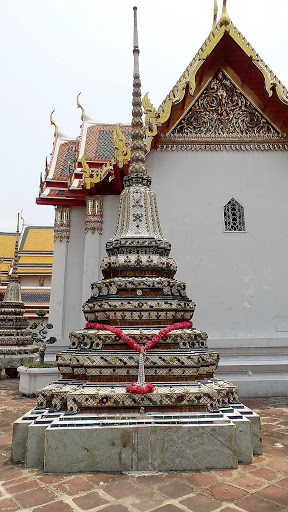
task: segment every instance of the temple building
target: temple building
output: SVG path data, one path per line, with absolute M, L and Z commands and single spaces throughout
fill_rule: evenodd
M 187 282 L 187 295 L 192 297 L 198 305 L 194 321 L 209 333 L 209 346 L 222 354 L 218 374 L 236 383 L 242 395 L 282 395 L 287 391 L 288 347 L 288 297 L 286 287 L 288 240 L 286 221 L 288 214 L 287 191 L 288 109 L 288 95 L 285 87 L 229 18 L 224 0 L 222 12 L 218 20 L 216 11 L 212 31 L 157 110 L 145 94 L 143 100 L 145 123 L 146 165 L 156 194 L 162 229 L 172 246 L 171 256 L 178 262 L 177 280 Z M 86 325 L 81 307 L 90 295 L 90 284 L 101 280 L 100 264 L 105 254 L 105 243 L 113 236 L 117 218 L 120 194 L 129 171 L 131 152 L 131 127 L 126 125 L 102 125 L 88 117 L 77 95 L 77 104 L 81 111 L 81 131 L 73 138 L 65 137 L 59 130 L 51 113 L 51 122 L 55 128 L 54 141 L 51 158 L 41 179 L 38 204 L 55 206 L 55 243 L 51 293 L 50 316 L 58 342 L 57 350 L 65 350 L 69 345 L 69 333 Z
M 48 319 L 50 299 L 53 258 L 54 240 L 54 231 L 53 227 L 41 226 L 23 226 L 19 236 L 19 249 L 18 276 L 21 287 L 21 299 L 24 304 L 24 315 L 30 322 L 36 318 L 35 311 L 41 309 L 46 311 Z M 4 299 L 5 292 L 12 272 L 13 264 L 14 250 L 16 241 L 17 233 L 10 233 L 0 232 L 0 301 Z
M 100 471 L 174 471 L 236 468 L 239 463 L 251 463 L 254 455 L 262 454 L 260 417 L 240 403 L 236 386 L 213 375 L 218 366 L 219 354 L 208 348 L 207 333 L 193 326 L 192 319 L 196 305 L 188 296 L 185 282 L 175 279 L 177 264 L 171 253 L 171 245 L 162 232 L 156 197 L 146 165 L 146 144 L 142 109 L 137 20 L 137 7 L 134 6 L 133 80 L 130 165 L 123 183 L 114 235 L 105 244 L 106 253 L 100 265 L 103 278 L 91 283 L 91 294 L 82 307 L 86 321 L 85 328 L 70 332 L 70 348 L 57 354 L 56 361 L 63 378 L 44 387 L 37 392 L 37 408 L 29 412 L 14 423 L 12 460 L 16 462 L 24 456 L 28 468 L 43 468 L 48 473 Z M 91 210 L 95 217 L 99 212 Z

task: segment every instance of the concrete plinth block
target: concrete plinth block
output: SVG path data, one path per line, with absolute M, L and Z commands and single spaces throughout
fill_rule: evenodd
M 214 469 L 232 469 L 237 468 L 238 464 L 236 433 L 236 428 L 234 424 L 230 424 L 198 425 L 186 425 L 166 427 L 150 426 L 150 444 L 149 449 L 150 465 L 149 470 L 164 471 L 194 471 Z
M 238 411 L 251 422 L 251 431 L 253 451 L 253 455 L 262 455 L 263 451 L 262 448 L 262 444 L 261 425 L 260 416 L 256 413 L 252 411 L 247 407 L 241 404 L 237 405 L 234 409 Z
M 45 414 L 33 422 L 28 426 L 27 443 L 25 466 L 27 468 L 39 469 L 44 467 L 44 451 L 45 435 L 45 431 L 49 424 L 51 424 L 54 420 L 60 416 L 60 414 L 50 413 Z
M 238 462 L 244 464 L 248 464 L 252 462 L 253 458 L 252 431 L 251 433 L 251 422 L 247 418 L 239 416 L 241 417 L 237 417 L 231 418 L 236 427 L 237 450 L 238 452 Z
M 262 445 L 261 424 L 259 415 L 255 413 L 252 413 L 248 418 L 251 423 L 252 440 L 253 450 L 253 454 L 256 455 L 262 455 L 263 452 Z
M 38 411 L 33 409 L 17 420 L 13 424 L 13 432 L 11 454 L 11 458 L 12 462 L 17 463 L 21 462 L 25 460 L 28 431 L 29 426 L 38 416 L 43 414 L 43 411 Z
M 157 425 L 101 427 L 78 426 L 72 427 L 64 426 L 55 428 L 55 424 L 46 429 L 45 435 L 44 471 L 53 473 L 100 472 L 138 471 L 188 471 L 214 469 L 237 469 L 238 463 L 236 428 L 232 422 L 220 424 L 196 425 L 181 425 L 161 426 Z
M 47 428 L 45 432 L 45 443 L 44 468 L 45 472 L 58 473 L 95 472 L 100 471 L 114 472 L 136 470 L 134 459 L 135 455 L 137 456 L 137 450 L 135 444 L 135 428 L 112 427 L 96 428 L 78 425 L 76 428 L 70 427 L 53 428 L 53 426 Z

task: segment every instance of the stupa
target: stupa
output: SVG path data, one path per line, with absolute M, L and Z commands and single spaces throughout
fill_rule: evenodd
M 24 315 L 24 304 L 21 298 L 21 288 L 18 273 L 19 247 L 19 213 L 18 215 L 17 230 L 12 270 L 3 300 L 0 306 L 0 364 L 17 369 L 17 363 L 29 360 L 34 359 L 39 350 L 37 346 L 33 344 L 32 333 L 28 328 L 29 324 L 28 320 Z
M 220 355 L 207 349 L 207 334 L 193 327 L 192 321 L 195 305 L 186 295 L 186 285 L 174 278 L 178 265 L 170 255 L 171 245 L 162 234 L 156 200 L 145 164 L 145 148 L 142 112 L 137 23 L 137 10 L 134 6 L 134 59 L 131 149 L 131 162 L 120 198 L 118 219 L 114 237 L 106 243 L 107 254 L 101 265 L 103 280 L 91 284 L 92 295 L 82 307 L 87 322 L 86 328 L 70 334 L 71 344 L 68 350 L 56 356 L 62 379 L 38 391 L 37 408 L 14 423 L 12 458 L 15 462 L 26 456 L 26 467 L 43 467 L 48 472 L 159 470 L 197 470 L 213 468 L 236 468 L 239 462 L 251 462 L 253 453 L 261 454 L 261 443 L 259 417 L 239 402 L 236 386 L 214 377 Z

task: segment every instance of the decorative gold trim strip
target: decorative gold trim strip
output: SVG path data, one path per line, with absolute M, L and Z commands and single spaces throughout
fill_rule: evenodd
M 193 151 L 204 150 L 208 151 L 239 150 L 259 150 L 264 151 L 275 150 L 288 151 L 288 139 L 282 140 L 284 139 L 251 139 L 245 140 L 239 138 L 234 140 L 230 139 L 213 139 L 209 140 L 205 139 L 175 139 L 171 140 L 171 138 L 168 139 L 162 138 L 157 149 L 160 151 L 182 151 L 189 150 Z

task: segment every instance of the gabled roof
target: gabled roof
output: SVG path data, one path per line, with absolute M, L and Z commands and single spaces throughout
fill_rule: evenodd
M 161 122 L 161 134 L 167 134 L 203 89 L 209 80 L 219 68 L 223 69 L 239 88 L 248 97 L 270 122 L 276 126 L 282 134 L 288 133 L 288 97 L 286 88 L 265 63 L 232 22 L 228 25 L 222 25 L 218 22 L 196 55 L 190 63 L 158 109 L 158 115 Z
M 287 89 L 275 75 L 228 17 L 223 17 L 224 7 L 222 16 L 205 41 L 158 109 L 154 108 L 146 94 L 143 100 L 145 118 L 147 151 L 155 149 L 173 130 L 179 121 L 183 118 L 205 89 L 218 70 L 222 70 L 231 82 L 263 118 L 271 128 L 275 140 L 275 132 L 280 137 L 274 149 L 288 150 L 288 96 Z M 63 186 L 58 184 L 57 191 L 46 182 L 41 185 L 39 204 L 68 204 L 69 200 L 76 205 L 85 204 L 85 195 L 90 194 L 116 194 L 121 192 L 124 176 L 128 173 L 130 149 L 128 144 L 130 129 L 127 125 L 121 126 L 122 136 L 115 125 L 99 125 L 83 114 L 82 118 L 83 122 L 77 148 L 77 161 L 72 175 L 68 177 Z M 256 145 L 255 149 L 271 149 L 271 145 L 263 143 L 261 147 Z
M 77 199 L 77 204 L 85 204 L 86 191 L 82 189 L 83 181 L 83 156 L 86 165 L 92 173 L 95 172 L 99 174 L 99 181 L 105 180 L 105 182 L 109 183 L 114 180 L 113 166 L 106 170 L 101 168 L 115 156 L 115 150 L 114 135 L 117 130 L 117 125 L 113 124 L 103 124 L 97 123 L 84 114 L 82 118 L 82 123 L 80 135 L 77 139 L 70 139 L 56 131 L 50 164 L 47 168 L 45 174 L 45 181 L 40 181 L 40 191 L 37 203 L 41 204 L 70 204 L 71 199 Z M 128 125 L 121 125 L 121 131 L 127 144 L 130 139 L 131 127 Z

